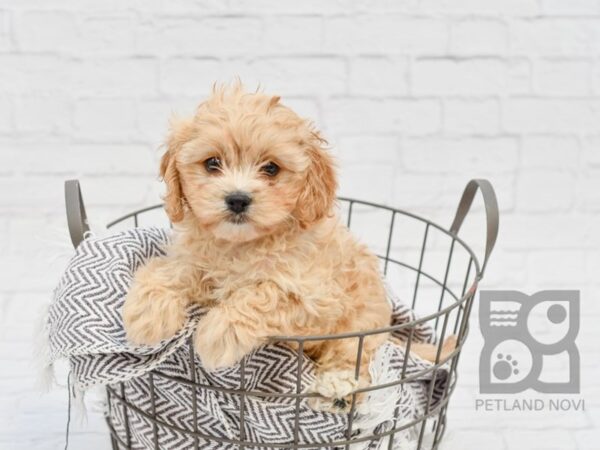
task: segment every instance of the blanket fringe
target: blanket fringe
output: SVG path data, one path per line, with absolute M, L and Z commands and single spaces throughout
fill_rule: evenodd
M 51 360 L 50 352 L 49 333 L 49 328 L 47 318 L 50 304 L 42 306 L 39 316 L 36 320 L 37 324 L 33 338 L 33 358 L 34 372 L 36 376 L 35 386 L 37 390 L 45 393 L 50 391 L 57 384 L 54 371 L 54 365 Z
M 413 419 L 407 418 L 398 421 L 396 411 L 397 401 L 402 394 L 402 385 L 397 385 L 389 388 L 370 391 L 366 401 L 357 408 L 358 417 L 354 422 L 354 427 L 361 430 L 360 435 L 372 435 L 377 427 L 384 423 L 391 423 L 394 428 L 401 427 Z M 377 350 L 370 363 L 369 371 L 371 376 L 372 383 L 376 385 L 392 382 L 400 377 L 399 371 L 393 369 L 391 362 L 398 351 L 404 353 L 404 349 L 388 341 Z M 416 450 L 418 446 L 418 434 L 415 427 L 410 427 L 395 434 L 393 445 L 389 447 L 390 435 L 381 440 L 377 448 L 382 449 L 392 448 L 394 450 Z M 350 445 L 351 450 L 367 450 L 372 443 L 368 442 Z M 432 441 L 433 435 L 429 432 L 424 435 L 423 443 Z M 407 355 L 403 357 L 411 357 Z

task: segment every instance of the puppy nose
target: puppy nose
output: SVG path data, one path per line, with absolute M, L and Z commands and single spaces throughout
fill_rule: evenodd
M 250 196 L 244 193 L 240 192 L 235 192 L 230 194 L 225 197 L 225 202 L 229 210 L 237 214 L 241 213 L 246 211 L 252 200 Z

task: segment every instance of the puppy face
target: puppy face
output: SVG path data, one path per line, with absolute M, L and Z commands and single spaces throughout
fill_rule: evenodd
M 172 222 L 181 221 L 186 214 L 193 214 L 199 226 L 211 231 L 216 238 L 240 242 L 252 240 L 292 226 L 308 227 L 329 213 L 335 199 L 336 180 L 331 159 L 323 147 L 324 141 L 309 123 L 278 102 L 279 98 L 257 93 L 245 93 L 239 85 L 230 90 L 218 89 L 201 105 L 193 118 L 175 123 L 168 144 L 168 149 L 161 162 L 161 173 L 167 185 L 165 207 Z

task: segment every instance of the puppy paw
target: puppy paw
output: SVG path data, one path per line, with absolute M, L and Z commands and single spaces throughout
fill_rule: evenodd
M 336 370 L 334 371 L 327 371 L 319 373 L 309 391 L 317 393 L 322 397 L 314 397 L 309 399 L 309 404 L 312 409 L 337 413 L 342 413 L 350 410 L 352 398 L 351 393 L 360 386 L 354 375 L 354 371 L 348 370 Z
M 187 317 L 186 311 L 177 299 L 152 290 L 142 289 L 133 285 L 126 298 L 123 310 L 123 320 L 128 341 L 137 345 L 155 345 L 166 339 L 173 337 L 184 325 Z
M 195 350 L 202 362 L 203 367 L 209 371 L 230 367 L 236 364 L 248 353 L 254 348 L 259 345 L 259 341 L 246 331 L 242 325 L 232 323 L 230 319 L 225 312 L 216 308 L 211 310 L 202 318 L 198 324 L 194 337 Z

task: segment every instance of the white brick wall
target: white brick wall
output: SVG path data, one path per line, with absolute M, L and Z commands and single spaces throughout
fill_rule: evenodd
M 486 176 L 495 184 L 502 212 L 501 234 L 483 287 L 534 291 L 553 287 L 582 289 L 582 326 L 578 340 L 582 355 L 582 391 L 588 410 L 582 414 L 483 414 L 474 412 L 478 352 L 481 346 L 476 309 L 470 341 L 461 360 L 463 374 L 450 412 L 447 450 L 514 449 L 598 449 L 600 390 L 597 344 L 600 334 L 600 278 L 600 0 L 337 0 L 333 1 L 249 0 L 102 1 L 92 0 L 0 0 L 0 282 L 0 449 L 62 449 L 66 398 L 64 389 L 42 397 L 32 390 L 31 339 L 37 313 L 45 305 L 70 250 L 63 210 L 62 181 L 80 177 L 92 222 L 101 223 L 130 209 L 156 202 L 161 188 L 154 177 L 168 118 L 172 112 L 189 113 L 216 80 L 230 80 L 238 74 L 252 87 L 259 82 L 303 114 L 313 118 L 329 137 L 341 164 L 342 194 L 394 204 L 448 225 L 463 186 L 470 177 Z M 107 434 L 99 414 L 92 411 L 88 425 L 73 424 L 72 448 L 107 448 Z M 481 217 L 465 228 L 465 237 L 481 250 Z

